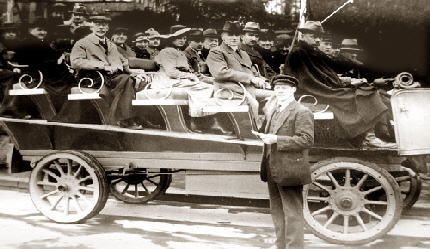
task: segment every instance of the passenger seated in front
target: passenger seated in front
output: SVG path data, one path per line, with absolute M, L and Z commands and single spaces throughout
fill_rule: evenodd
M 199 79 L 195 74 L 191 72 L 187 58 L 182 50 L 185 45 L 186 39 L 186 34 L 192 29 L 188 28 L 182 28 L 175 32 L 171 31 L 171 34 L 167 36 L 166 47 L 155 57 L 155 61 L 160 65 L 160 71 L 173 80 L 168 86 L 171 86 L 185 89 L 189 97 L 189 114 L 191 117 L 191 121 L 190 125 L 192 130 L 199 133 L 203 132 L 200 127 L 199 123 L 211 123 L 206 119 L 211 119 L 212 124 L 209 133 L 219 133 L 224 134 L 228 133 L 221 125 L 221 124 L 213 114 L 203 112 L 203 107 L 210 102 L 209 100 L 213 93 L 213 85 L 202 82 Z
M 132 106 L 132 101 L 135 95 L 135 87 L 138 88 L 141 82 L 137 82 L 130 74 L 130 69 L 127 61 L 118 51 L 117 47 L 105 36 L 109 28 L 110 18 L 102 15 L 89 17 L 90 28 L 92 33 L 75 43 L 71 53 L 71 66 L 82 73 L 86 70 L 92 71 L 97 70 L 101 72 L 105 78 L 105 87 L 100 91 L 100 95 L 108 101 L 109 105 L 109 114 L 112 123 L 117 124 L 121 127 L 132 129 L 142 129 L 142 125 L 138 124 Z

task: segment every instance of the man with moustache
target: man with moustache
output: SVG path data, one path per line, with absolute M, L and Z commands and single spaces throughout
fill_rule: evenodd
M 128 62 L 119 52 L 116 45 L 106 38 L 106 34 L 109 29 L 109 23 L 111 19 L 103 15 L 94 15 L 89 18 L 90 26 L 92 33 L 75 43 L 71 53 L 71 67 L 78 70 L 81 75 L 91 71 L 98 71 L 102 73 L 105 80 L 106 87 L 102 88 L 100 95 L 104 97 L 109 104 L 109 115 L 112 123 L 117 124 L 121 127 L 138 130 L 142 129 L 142 125 L 138 124 L 132 106 L 132 101 L 136 92 L 135 88 L 140 88 L 136 81 L 130 74 L 131 73 Z
M 270 66 L 266 62 L 256 48 L 258 46 L 259 36 L 261 32 L 259 24 L 255 22 L 247 22 L 243 30 L 244 33 L 241 37 L 242 43 L 241 41 L 240 48 L 243 50 L 249 55 L 253 64 L 256 68 L 259 74 L 267 79 L 271 79 L 276 74 Z
M 266 78 L 259 76 L 255 76 L 252 67 L 252 61 L 248 54 L 240 48 L 240 37 L 242 33 L 242 30 L 238 22 L 227 21 L 224 25 L 221 33 L 222 43 L 221 45 L 210 50 L 209 54 L 206 61 L 210 72 L 214 79 L 214 87 L 216 92 L 219 89 L 226 89 L 231 91 L 236 95 L 233 97 L 241 98 L 245 96 L 251 108 L 251 113 L 256 122 L 258 119 L 258 103 L 255 97 L 255 87 L 262 88 L 266 85 Z M 243 90 L 239 83 L 245 87 L 246 91 Z M 231 95 L 227 96 L 220 96 L 228 98 Z
M 201 51 L 202 51 L 203 47 L 203 32 L 197 29 L 191 31 L 189 35 L 187 36 L 188 40 L 188 46 L 184 51 L 184 53 L 188 60 L 188 62 L 190 66 L 193 71 L 197 76 L 204 75 L 208 75 L 210 74 L 206 63 Z

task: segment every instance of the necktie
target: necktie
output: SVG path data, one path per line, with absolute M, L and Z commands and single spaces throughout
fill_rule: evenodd
M 102 39 L 104 40 L 100 40 L 100 45 L 107 51 L 108 48 L 106 40 Z
M 239 49 L 235 51 L 237 52 L 236 53 L 241 57 L 241 54 Z

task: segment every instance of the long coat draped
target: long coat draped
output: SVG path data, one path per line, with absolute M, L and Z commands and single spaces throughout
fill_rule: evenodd
M 304 94 L 313 95 L 321 103 L 328 104 L 333 112 L 336 120 L 339 125 L 339 129 L 337 129 L 337 135 L 342 138 L 353 138 L 374 128 L 376 123 L 381 120 L 388 110 L 377 90 L 372 88 L 343 88 L 339 78 L 330 65 L 331 63 L 330 58 L 301 41 L 287 56 L 284 68 L 284 73 L 296 77 L 299 81 L 297 94 Z

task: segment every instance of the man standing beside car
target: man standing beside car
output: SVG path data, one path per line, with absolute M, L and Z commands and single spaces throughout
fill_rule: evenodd
M 269 100 L 263 110 L 265 112 L 266 122 L 264 133 L 255 133 L 264 143 L 263 155 L 260 174 L 261 180 L 268 183 L 269 196 L 270 200 L 270 209 L 275 228 L 277 240 L 273 248 L 283 249 L 288 248 L 304 248 L 304 232 L 303 199 L 302 193 L 303 185 L 310 183 L 311 181 L 310 167 L 307 153 L 309 148 L 313 145 L 314 137 L 314 121 L 312 112 L 295 100 L 294 95 L 296 88 L 299 83 L 297 79 L 291 76 L 281 74 L 273 78 L 272 83 L 274 87 L 274 95 Z

